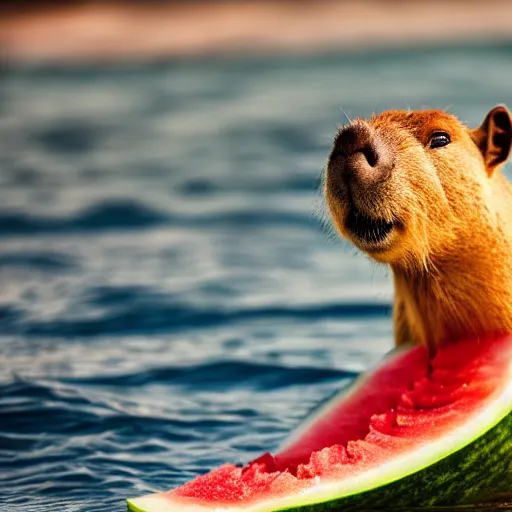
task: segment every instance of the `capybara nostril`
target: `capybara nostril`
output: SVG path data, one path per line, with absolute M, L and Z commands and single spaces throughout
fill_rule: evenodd
M 340 131 L 335 140 L 331 155 L 331 159 L 339 157 L 346 157 L 354 153 L 359 151 L 368 146 L 371 140 L 371 136 L 369 128 L 365 124 L 357 123 L 346 127 Z
M 359 123 L 347 127 L 337 135 L 329 161 L 329 171 L 333 174 L 332 178 L 340 180 L 351 188 L 367 187 L 389 178 L 393 165 L 392 152 L 375 131 L 370 129 L 367 125 Z
M 346 157 L 343 174 L 346 181 L 351 184 L 358 181 L 371 182 L 376 170 L 375 167 L 377 161 L 377 157 L 374 158 L 370 157 L 370 159 L 367 157 L 368 151 L 360 150 Z
M 379 158 L 379 156 L 377 152 L 374 147 L 370 144 L 369 144 L 365 146 L 359 151 L 364 155 L 364 156 L 367 162 L 371 167 L 375 167 L 378 162 Z

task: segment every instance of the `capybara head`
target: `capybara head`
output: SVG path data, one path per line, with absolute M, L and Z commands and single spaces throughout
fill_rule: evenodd
M 497 187 L 500 173 L 495 169 L 507 159 L 512 141 L 512 122 L 506 107 L 499 106 L 490 111 L 479 129 L 469 129 L 454 116 L 440 110 L 412 111 L 387 111 L 366 120 L 358 119 L 338 131 L 328 161 L 325 179 L 325 192 L 327 203 L 336 227 L 341 234 L 378 261 L 407 268 L 419 265 L 425 268 L 433 259 L 453 256 L 470 237 L 478 236 L 477 231 L 491 232 L 499 229 L 499 212 L 493 208 L 493 191 Z

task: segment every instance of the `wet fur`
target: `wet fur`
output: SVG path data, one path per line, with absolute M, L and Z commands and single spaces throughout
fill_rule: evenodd
M 339 232 L 357 245 L 344 226 L 350 199 L 359 208 L 376 217 L 403 223 L 403 230 L 397 230 L 387 250 L 369 254 L 377 261 L 389 264 L 393 274 L 395 289 L 394 319 L 396 345 L 411 342 L 426 345 L 432 349 L 447 341 L 502 332 L 512 332 L 512 188 L 499 168 L 508 156 L 512 134 L 508 112 L 502 107 L 496 107 L 487 117 L 480 128 L 472 130 L 463 125 L 457 118 L 442 111 L 388 111 L 367 120 L 357 120 L 353 123 L 366 123 L 395 151 L 394 167 L 390 177 L 357 197 L 348 199 L 330 178 L 328 165 L 324 190 L 333 221 Z M 440 130 L 451 135 L 451 143 L 445 147 L 433 149 L 429 145 L 431 134 Z

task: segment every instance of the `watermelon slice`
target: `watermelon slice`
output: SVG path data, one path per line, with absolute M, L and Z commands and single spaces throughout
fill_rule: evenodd
M 440 349 L 431 360 L 423 346 L 396 350 L 373 371 L 359 378 L 348 391 L 333 398 L 300 427 L 275 455 L 265 454 L 242 468 L 229 463 L 170 491 L 128 500 L 128 510 L 142 512 L 263 511 L 348 509 L 366 507 L 402 507 L 475 503 L 512 492 L 512 335 L 493 339 L 454 343 Z

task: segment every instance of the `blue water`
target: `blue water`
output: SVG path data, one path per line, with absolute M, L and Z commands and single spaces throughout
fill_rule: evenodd
M 0 511 L 123 511 L 125 498 L 172 487 L 224 461 L 246 462 L 264 450 L 273 450 L 314 405 L 380 358 L 393 345 L 390 312 L 392 291 L 388 273 L 334 237 L 326 223 L 318 182 L 337 123 L 345 122 L 341 107 L 350 117 L 390 108 L 445 107 L 475 125 L 495 103 L 512 102 L 512 46 L 476 46 L 286 58 L 215 60 L 124 66 L 48 68 L 4 66 L 0 82 Z

